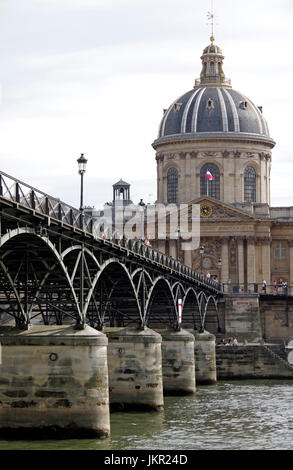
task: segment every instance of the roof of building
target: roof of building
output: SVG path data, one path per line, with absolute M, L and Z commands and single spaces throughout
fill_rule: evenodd
M 112 187 L 117 186 L 130 186 L 130 184 L 126 182 L 121 179 L 119 181 L 111 186 L 114 186 Z

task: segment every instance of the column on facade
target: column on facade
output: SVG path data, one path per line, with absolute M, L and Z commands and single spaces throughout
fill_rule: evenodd
M 239 284 L 244 284 L 245 280 L 244 279 L 244 241 L 243 237 L 238 237 L 237 240 L 237 258 L 238 276 L 238 280 Z
M 225 237 L 220 240 L 222 240 L 221 251 L 222 264 L 221 269 L 221 281 L 222 283 L 226 283 L 229 278 L 229 237 Z
M 157 241 L 158 251 L 162 252 L 163 253 L 167 252 L 166 251 L 166 241 L 161 239 Z
M 264 178 L 264 155 L 265 154 L 261 153 L 259 155 L 259 166 L 260 170 L 259 171 L 259 175 L 257 175 L 257 179 L 259 184 L 259 189 L 258 194 L 259 192 L 259 196 L 256 201 L 262 203 L 265 202 L 263 198 L 264 188 L 263 182 Z
M 234 172 L 233 171 L 231 167 L 231 162 L 233 162 L 234 161 L 229 158 L 229 154 L 230 155 L 228 151 L 224 151 L 222 154 L 223 157 L 222 162 L 223 167 L 224 168 L 220 169 L 221 175 L 221 182 L 223 182 L 223 184 L 221 184 L 221 193 L 220 197 L 222 201 L 229 202 L 234 201 L 234 188 L 232 185 L 232 179 L 230 175 Z M 234 185 L 234 180 L 233 183 Z
M 184 255 L 184 264 L 187 266 L 192 267 L 192 251 L 190 250 L 185 250 L 183 251 Z
M 288 281 L 291 283 L 289 284 L 293 283 L 293 240 L 290 240 L 289 243 L 289 247 L 290 271 L 290 279 Z
M 176 260 L 177 258 L 177 240 L 171 239 L 170 238 L 169 245 L 169 256 L 170 256 Z
M 267 154 L 266 164 L 266 168 L 267 184 L 267 202 L 269 205 L 269 207 L 271 203 L 270 200 L 270 174 L 271 162 L 271 158 L 270 154 Z
M 188 153 L 184 153 L 185 167 L 185 201 L 186 203 L 190 201 L 191 199 L 191 169 L 190 154 Z
M 255 238 L 250 236 L 247 240 L 247 280 L 248 284 L 255 283 L 256 281 L 255 259 L 256 252 L 255 247 Z
M 272 280 L 271 279 L 271 241 L 270 237 L 266 237 L 266 238 L 261 239 L 262 245 L 262 275 L 264 280 L 266 280 L 268 286 L 269 285 L 270 285 Z
M 197 177 L 198 179 L 197 172 L 197 153 L 193 151 L 188 153 L 189 157 L 190 173 L 191 176 L 190 181 L 190 201 L 200 196 L 200 190 L 199 192 L 200 185 L 198 184 Z
M 242 202 L 243 200 L 243 193 L 244 195 L 243 186 L 243 168 L 242 161 L 240 158 L 242 153 L 238 151 L 234 151 L 234 175 L 235 173 L 234 180 L 234 197 L 233 201 L 238 202 Z
M 163 202 L 164 200 L 164 188 L 163 171 L 163 167 L 164 157 L 162 154 L 158 154 L 156 158 L 157 162 L 157 197 L 159 202 Z

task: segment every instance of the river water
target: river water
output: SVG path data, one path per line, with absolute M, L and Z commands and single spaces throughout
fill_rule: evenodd
M 125 413 L 119 412 L 111 413 L 111 438 L 99 440 L 22 441 L 0 441 L 0 450 L 111 450 L 262 450 L 293 450 L 293 380 L 287 381 L 257 380 L 259 381 L 227 381 L 219 382 L 213 386 L 198 386 L 195 395 L 186 397 L 165 397 L 165 404 L 164 411 L 158 412 Z

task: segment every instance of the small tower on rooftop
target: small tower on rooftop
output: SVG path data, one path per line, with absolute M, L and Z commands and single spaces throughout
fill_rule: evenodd
M 130 198 L 130 184 L 120 179 L 118 182 L 113 185 L 113 206 L 118 205 L 116 204 L 126 206 L 130 204 L 132 204 L 132 202 Z

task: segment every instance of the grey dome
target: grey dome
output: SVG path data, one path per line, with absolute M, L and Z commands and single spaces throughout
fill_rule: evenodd
M 226 86 L 207 86 L 199 85 L 176 100 L 165 112 L 159 128 L 159 133 L 157 142 L 163 139 L 173 136 L 182 137 L 228 137 L 247 137 L 249 136 L 266 140 L 273 141 L 270 137 L 267 123 L 262 113 L 261 109 L 254 105 L 254 103 L 241 93 Z
M 222 54 L 222 50 L 219 46 L 215 45 L 212 43 L 204 49 L 203 54 Z M 212 37 L 211 39 L 213 39 Z

